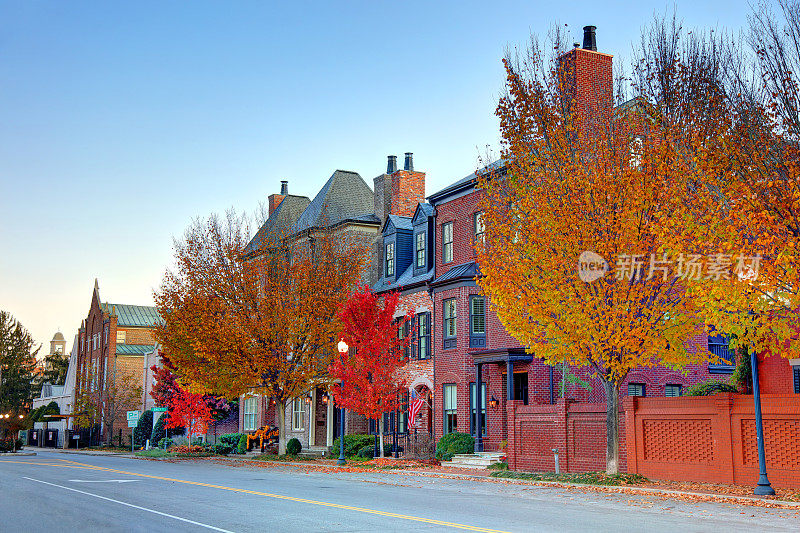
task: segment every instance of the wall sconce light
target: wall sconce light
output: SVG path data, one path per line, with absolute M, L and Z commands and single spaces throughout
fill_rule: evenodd
M 305 398 L 305 403 L 310 404 L 312 400 L 311 396 L 309 395 L 308 394 Z
M 492 394 L 492 396 L 488 403 L 490 407 L 495 408 L 499 406 L 499 402 Z
M 329 401 L 329 397 L 328 393 L 324 393 L 321 398 L 322 403 L 326 405 L 327 405 L 328 401 Z

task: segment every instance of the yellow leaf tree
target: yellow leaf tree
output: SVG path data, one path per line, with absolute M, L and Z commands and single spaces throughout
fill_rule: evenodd
M 653 103 L 639 97 L 615 108 L 611 89 L 610 58 L 586 49 L 561 50 L 556 38 L 554 57 L 546 59 L 534 40 L 523 59 L 505 58 L 507 92 L 497 107 L 503 140 L 502 162 L 480 174 L 480 185 L 484 190 L 485 242 L 477 246 L 481 275 L 479 283 L 504 326 L 534 355 L 550 365 L 562 363 L 587 367 L 604 383 L 607 407 L 607 471 L 619 471 L 619 386 L 632 368 L 661 365 L 677 369 L 706 360 L 708 353 L 687 349 L 687 342 L 701 327 L 693 301 L 687 297 L 681 278 L 675 275 L 667 244 L 674 242 L 670 227 L 684 223 L 690 190 L 686 182 L 697 173 L 691 158 L 680 152 L 682 112 L 667 115 L 665 101 Z M 593 84 L 577 69 L 588 62 L 609 70 L 606 84 L 600 74 Z M 684 76 L 662 69 L 678 83 Z M 687 98 L 680 97 L 669 103 L 683 106 Z

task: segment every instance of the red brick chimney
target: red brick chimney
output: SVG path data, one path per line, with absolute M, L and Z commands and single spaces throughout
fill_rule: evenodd
M 281 190 L 280 194 L 273 194 L 268 197 L 269 205 L 269 217 L 271 217 L 284 198 L 288 195 L 288 181 L 281 181 Z
M 426 173 L 415 171 L 413 165 L 413 154 L 408 151 L 405 155 L 404 169 L 391 173 L 391 197 L 389 209 L 387 214 L 391 214 L 409 217 L 413 216 L 417 204 L 424 201 L 425 191 L 425 179 Z
M 560 57 L 563 78 L 562 82 L 564 86 L 566 95 L 571 98 L 575 107 L 579 126 L 584 131 L 593 131 L 609 122 L 613 108 L 613 94 L 612 55 L 597 52 L 595 26 L 584 26 L 583 48 L 577 46 Z

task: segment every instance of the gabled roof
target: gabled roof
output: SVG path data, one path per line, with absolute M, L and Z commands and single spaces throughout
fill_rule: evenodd
M 474 280 L 475 278 L 480 276 L 480 271 L 478 266 L 474 261 L 462 264 L 453 266 L 444 274 L 431 283 L 432 286 L 436 286 L 452 282 L 467 280 Z
M 102 306 L 103 311 L 110 313 L 113 311 L 117 317 L 117 326 L 142 327 L 151 328 L 161 321 L 160 315 L 158 313 L 156 307 L 121 304 L 103 303 Z
M 439 191 L 428 196 L 428 200 L 434 204 L 438 201 L 464 190 L 474 187 L 477 180 L 477 173 L 473 171 L 473 173 L 461 179 Z M 504 167 L 506 163 L 505 159 L 500 159 L 480 169 L 479 172 L 491 171 L 498 170 Z
M 414 276 L 413 274 L 414 268 L 412 263 L 393 283 L 388 283 L 386 278 L 382 277 L 372 288 L 373 292 L 378 293 L 393 290 L 403 290 L 404 288 L 427 282 L 433 277 L 433 270 L 429 270 L 428 272 Z
M 432 205 L 426 202 L 422 202 L 418 204 L 412 217 L 412 223 L 421 215 L 426 218 L 428 218 L 434 215 L 435 211 Z
M 293 225 L 295 224 L 310 203 L 310 199 L 304 196 L 290 195 L 286 195 L 269 218 L 267 219 L 247 246 L 245 252 L 249 254 L 258 250 L 260 247 L 273 244 L 290 233 Z
M 358 173 L 349 171 L 336 170 L 306 208 L 293 227 L 292 234 L 316 227 L 332 226 L 346 220 L 354 220 L 372 222 L 376 220 L 374 216 L 374 204 L 372 190 Z
M 397 230 L 401 230 L 412 231 L 413 229 L 410 217 L 406 217 L 397 215 L 390 214 L 387 218 L 386 222 L 382 230 L 382 233 L 385 233 L 390 223 Z
M 152 353 L 155 345 L 120 344 L 116 344 L 116 355 L 142 355 Z

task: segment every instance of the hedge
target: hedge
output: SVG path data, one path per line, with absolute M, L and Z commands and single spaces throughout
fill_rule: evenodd
M 231 447 L 234 453 L 238 453 L 238 445 L 242 435 L 247 435 L 243 433 L 231 433 L 221 435 L 218 439 L 220 443 Z
M 374 446 L 375 436 L 366 434 L 352 434 L 344 436 L 344 446 L 345 456 L 356 456 L 361 449 L 368 445 Z M 340 440 L 338 436 L 333 443 L 333 454 L 338 455 L 340 448 Z
M 436 458 L 442 461 L 448 461 L 452 459 L 455 454 L 470 454 L 474 453 L 474 448 L 475 440 L 471 435 L 457 432 L 451 432 L 441 437 L 437 443 L 436 450 Z
M 726 382 L 715 380 L 711 380 L 694 385 L 688 388 L 686 392 L 686 396 L 708 396 L 726 392 L 737 393 L 738 391 L 734 386 Z
M 248 446 L 247 445 L 247 435 L 245 434 L 241 434 L 240 437 L 239 441 L 237 445 L 237 453 L 240 454 L 246 454 Z

